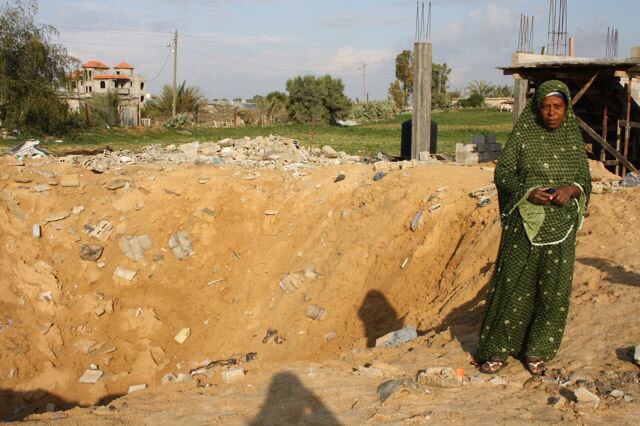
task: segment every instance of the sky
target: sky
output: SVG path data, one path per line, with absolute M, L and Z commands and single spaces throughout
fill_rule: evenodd
M 99 60 L 111 66 L 124 60 L 136 67 L 136 72 L 146 76 L 151 93 L 159 93 L 164 84 L 171 84 L 173 64 L 170 45 L 174 30 L 178 30 L 178 54 L 177 79 L 199 87 L 207 98 L 249 98 L 276 90 L 285 91 L 287 80 L 299 75 L 330 75 L 343 79 L 346 94 L 353 99 L 362 97 L 364 91 L 363 68 L 365 63 L 366 89 L 370 99 L 386 99 L 388 86 L 395 77 L 395 56 L 404 49 L 412 49 L 415 35 L 416 0 L 40 0 L 38 22 L 52 25 L 58 29 L 60 42 L 80 61 Z M 463 90 L 472 80 L 486 80 L 498 85 L 511 84 L 511 78 L 503 76 L 497 67 L 508 66 L 517 43 L 520 13 L 535 17 L 534 48 L 537 52 L 547 41 L 548 0 L 433 0 L 432 5 L 431 39 L 434 63 L 447 63 L 451 70 L 449 89 Z M 620 31 L 619 56 L 627 57 L 632 46 L 640 45 L 639 4 L 636 0 L 568 0 L 568 35 L 576 38 L 576 55 L 587 57 L 604 57 L 607 26 L 614 26 Z

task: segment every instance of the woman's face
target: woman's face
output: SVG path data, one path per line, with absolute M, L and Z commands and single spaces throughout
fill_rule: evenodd
M 563 98 L 556 96 L 550 96 L 545 98 L 538 108 L 544 124 L 547 128 L 553 130 L 561 126 L 564 121 L 566 110 L 566 104 Z

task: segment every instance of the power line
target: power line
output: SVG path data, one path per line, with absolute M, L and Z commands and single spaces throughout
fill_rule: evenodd
M 190 49 L 182 47 L 182 50 L 185 51 L 222 62 L 244 66 L 263 69 L 269 69 L 279 71 L 305 72 L 312 72 L 309 70 L 303 70 L 291 68 L 287 68 L 277 67 L 262 65 L 251 64 L 237 61 L 226 59 L 228 58 L 222 58 Z
M 263 57 L 263 58 L 275 60 L 300 64 L 320 65 L 339 66 L 349 66 L 358 67 L 360 64 L 353 62 L 338 62 L 318 61 L 302 59 L 296 59 L 279 55 L 267 54 L 246 49 L 226 45 L 183 34 L 184 37 L 196 42 L 218 48 L 222 50 L 238 53 L 250 56 Z
M 146 81 L 150 82 L 148 83 L 155 81 L 160 75 L 164 70 L 168 62 L 168 60 L 172 52 L 170 49 L 169 51 L 162 66 L 160 70 L 152 79 Z
M 58 24 L 56 25 L 51 25 L 57 28 L 65 28 L 76 29 L 81 31 L 94 32 L 101 32 L 124 33 L 138 34 L 157 35 L 162 34 L 164 35 L 171 34 L 171 31 L 157 31 L 139 30 L 135 30 L 124 28 L 108 28 L 89 26 L 80 26 L 64 24 Z
M 88 42 L 72 40 L 64 40 L 60 39 L 60 42 L 64 44 L 74 44 L 94 46 L 122 47 L 123 47 L 123 43 L 102 43 Z M 138 45 L 126 44 L 127 48 L 131 47 L 138 48 L 151 48 L 166 47 L 162 45 Z

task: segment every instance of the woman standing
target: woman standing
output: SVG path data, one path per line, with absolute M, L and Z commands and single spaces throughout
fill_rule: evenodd
M 502 226 L 502 236 L 495 270 L 489 287 L 485 317 L 482 324 L 476 359 L 481 365 L 481 372 L 495 373 L 505 365 L 509 354 L 523 358 L 531 374 L 543 374 L 545 370 L 544 362 L 552 359 L 558 351 L 565 327 L 570 299 L 576 244 L 576 235 L 581 226 L 591 190 L 591 181 L 584 144 L 571 104 L 570 93 L 566 85 L 554 79 L 541 85 L 519 118 L 500 156 L 495 172 Z

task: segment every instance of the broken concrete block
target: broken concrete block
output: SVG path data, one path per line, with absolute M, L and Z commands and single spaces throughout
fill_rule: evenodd
M 378 386 L 377 391 L 380 401 L 384 402 L 390 397 L 397 392 L 402 389 L 402 385 L 406 382 L 403 380 L 390 380 L 385 382 Z
M 137 271 L 130 270 L 126 268 L 119 266 L 115 269 L 115 270 L 113 274 L 114 279 L 118 278 L 124 280 L 128 282 L 131 282 L 134 278 L 137 273 Z
M 424 211 L 425 210 L 421 209 L 415 214 L 413 219 L 410 225 L 410 229 L 414 232 L 415 232 L 419 229 L 422 224 L 422 218 Z
M 314 304 L 315 305 L 309 305 L 307 308 L 306 312 L 306 316 L 311 319 L 320 321 L 323 320 L 326 315 L 326 310 L 319 306 Z
M 80 185 L 79 180 L 79 176 L 76 174 L 72 174 L 70 175 L 66 175 L 61 178 L 60 182 L 60 186 L 63 187 L 79 187 Z
M 128 391 L 127 393 L 129 394 L 146 389 L 148 385 L 144 384 L 139 384 L 137 385 L 133 385 L 129 386 Z
M 136 262 L 141 262 L 145 263 L 144 251 L 152 247 L 152 243 L 148 234 L 142 234 L 144 235 L 134 236 L 126 235 L 119 239 L 118 242 L 120 248 L 128 258 Z
M 79 206 L 77 206 L 72 209 L 72 213 L 76 215 L 78 215 L 84 211 L 85 209 L 85 207 L 81 205 Z
M 125 179 L 117 178 L 105 184 L 105 188 L 111 190 L 116 190 L 125 187 L 125 185 L 129 184 L 130 186 L 130 181 Z
M 80 249 L 80 256 L 82 259 L 96 262 L 101 256 L 103 252 L 103 247 L 98 245 L 87 244 L 83 244 Z
M 634 360 L 636 364 L 640 365 L 640 344 L 638 345 L 636 345 L 633 349 L 633 354 Z
M 42 221 L 45 223 L 53 222 L 63 220 L 69 217 L 70 213 L 67 211 L 63 212 L 59 212 L 49 216 Z
M 417 338 L 417 332 L 413 326 L 409 326 L 399 330 L 395 331 L 387 334 L 377 339 L 376 340 L 376 347 L 387 346 L 392 346 L 408 342 L 416 338 Z
M 447 388 L 453 388 L 462 386 L 463 378 L 456 374 L 455 369 L 448 367 L 436 367 L 434 368 L 429 368 L 419 373 L 417 378 L 417 382 L 422 385 Z
M 41 226 L 38 224 L 34 224 L 32 228 L 32 236 L 35 238 L 40 238 L 42 234 L 41 233 Z
M 49 185 L 47 184 L 37 184 L 39 185 L 35 185 L 33 189 L 37 192 L 45 192 L 50 190 L 51 189 Z
M 184 328 L 179 331 L 179 332 L 174 338 L 174 339 L 177 343 L 182 344 L 188 339 L 191 333 L 191 332 L 190 328 Z
M 487 196 L 482 196 L 478 201 L 476 204 L 476 205 L 478 208 L 482 208 L 486 206 L 491 203 L 491 198 Z
M 267 210 L 263 213 L 267 216 L 276 216 L 278 213 L 278 211 L 276 210 Z
M 245 376 L 244 368 L 240 367 L 235 367 L 230 369 L 226 370 L 221 373 L 222 379 L 224 383 L 231 383 L 239 380 Z
M 495 376 L 488 382 L 492 384 L 497 386 L 502 385 L 506 385 L 508 384 L 507 381 L 502 378 L 498 376 Z
M 79 382 L 81 383 L 94 384 L 102 377 L 104 373 L 102 371 L 94 369 L 87 369 L 81 377 L 80 376 Z
M 195 254 L 192 243 L 186 232 L 180 230 L 179 232 L 172 234 L 169 239 L 169 245 L 174 255 L 178 260 L 182 260 L 191 255 Z
M 578 387 L 574 392 L 577 407 L 591 408 L 598 409 L 600 402 L 600 398 L 596 395 L 583 387 Z
M 113 227 L 108 221 L 103 220 L 91 231 L 90 236 L 101 241 L 107 240 L 109 237 Z
M 475 135 L 471 137 L 471 144 L 481 144 L 485 143 L 486 139 L 485 140 L 485 135 Z
M 296 291 L 303 281 L 303 277 L 300 274 L 294 273 L 292 274 L 285 274 L 280 281 L 279 285 L 283 292 L 287 294 L 291 294 Z
M 327 145 L 326 145 L 321 148 L 321 150 L 322 154 L 328 158 L 338 158 L 339 155 L 337 151 L 336 151 L 331 147 Z
M 365 377 L 374 378 L 383 376 L 383 372 L 380 369 L 372 367 L 358 367 L 354 372 L 354 374 Z

